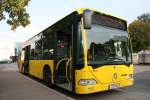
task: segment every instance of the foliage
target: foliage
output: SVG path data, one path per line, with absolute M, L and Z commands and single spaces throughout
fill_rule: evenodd
M 142 15 L 138 17 L 138 21 L 139 20 L 145 23 L 150 23 L 150 13 L 146 13 L 142 14 Z
M 138 19 L 133 21 L 129 26 L 128 28 L 132 43 L 134 53 L 135 52 L 139 52 L 137 51 L 143 50 L 150 49 L 150 15 L 149 13 L 145 13 L 138 17 Z
M 29 14 L 26 12 L 26 8 L 25 7 L 29 4 L 27 3 L 31 0 L 0 0 L 0 21 L 5 20 L 7 20 L 7 24 L 8 24 L 10 25 L 12 30 L 15 30 L 18 26 L 22 26 L 24 27 L 28 25 L 29 24 L 30 24 L 29 18 Z

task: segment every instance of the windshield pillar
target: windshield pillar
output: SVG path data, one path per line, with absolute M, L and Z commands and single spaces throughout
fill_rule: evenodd
M 87 61 L 87 50 L 86 43 L 87 45 L 86 40 L 86 30 L 85 32 L 83 20 L 82 18 L 81 23 L 81 27 L 82 37 L 83 51 L 84 57 L 83 55 L 84 59 L 83 57 L 84 62 L 84 66 L 88 66 Z

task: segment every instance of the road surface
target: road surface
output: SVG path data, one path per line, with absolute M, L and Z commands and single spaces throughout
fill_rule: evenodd
M 135 82 L 133 86 L 119 89 L 102 92 L 92 94 L 84 95 L 76 95 L 74 94 L 59 88 L 58 87 L 54 88 L 48 87 L 41 82 L 42 81 L 37 81 L 37 79 L 32 78 L 28 76 L 25 76 L 19 73 L 16 64 L 4 64 L 0 65 L 0 100 L 55 100 L 53 99 L 60 100 L 68 100 L 72 99 L 83 100 L 150 100 L 150 65 L 135 65 L 134 70 L 135 76 L 134 74 Z
M 73 99 L 69 97 L 50 88 L 49 88 L 42 84 L 36 81 L 31 79 L 27 76 L 25 76 L 18 72 L 17 64 L 0 64 L 0 100 L 68 100 Z

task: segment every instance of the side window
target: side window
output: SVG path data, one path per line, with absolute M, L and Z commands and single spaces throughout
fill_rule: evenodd
M 53 59 L 54 55 L 54 38 L 53 33 L 52 33 L 50 28 L 46 29 L 43 33 L 42 37 L 43 43 L 43 59 Z
M 34 58 L 35 56 L 35 49 L 32 48 L 31 51 L 30 57 L 32 60 L 36 58 Z
M 43 45 L 42 38 L 41 34 L 38 35 L 34 38 L 36 38 L 35 43 L 34 55 L 34 59 L 42 59 L 43 54 L 42 51 Z M 33 52 L 33 51 L 32 50 L 32 52 Z
M 69 37 L 68 36 L 63 33 L 61 33 L 63 34 L 58 36 L 57 47 L 58 48 L 57 52 L 57 56 L 62 57 L 67 57 L 68 46 L 69 42 L 68 44 L 69 39 L 68 41 Z
M 72 48 L 72 25 L 69 25 L 63 28 L 63 29 L 58 31 L 57 34 L 57 57 L 60 58 L 69 58 L 71 54 L 69 54 L 73 51 L 71 50 Z
M 44 30 L 44 31 L 33 38 L 31 42 L 30 40 L 31 47 L 30 54 L 30 58 L 34 60 L 47 59 L 53 59 L 54 55 L 54 37 L 52 31 L 51 33 L 51 29 L 48 29 Z

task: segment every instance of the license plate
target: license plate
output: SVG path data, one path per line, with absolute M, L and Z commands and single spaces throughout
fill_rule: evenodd
M 117 84 L 111 84 L 110 86 L 109 84 L 109 89 L 115 89 L 121 87 Z

